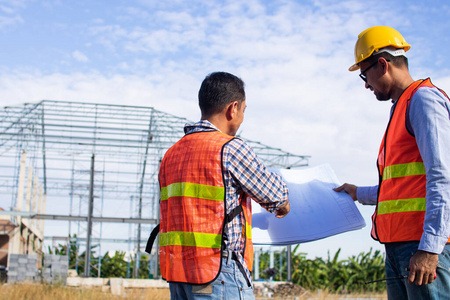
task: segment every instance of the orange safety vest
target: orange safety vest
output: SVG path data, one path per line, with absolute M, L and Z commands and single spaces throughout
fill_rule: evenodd
M 222 154 L 223 146 L 234 138 L 218 131 L 192 133 L 185 136 L 167 151 L 161 163 L 159 178 L 161 188 L 160 233 L 160 266 L 162 278 L 170 282 L 180 282 L 194 284 L 206 284 L 216 279 L 221 270 L 222 254 L 224 247 L 224 228 L 238 214 L 244 214 L 245 221 L 242 238 L 245 240 L 244 255 L 245 262 L 251 271 L 253 263 L 253 248 L 251 240 L 251 199 L 241 194 L 241 203 L 231 214 L 227 215 L 226 190 L 224 184 Z
M 393 111 L 380 147 L 378 158 L 379 181 L 377 207 L 372 217 L 373 225 L 371 234 L 373 238 L 383 243 L 413 241 L 420 241 L 423 233 L 423 226 L 426 207 L 426 178 L 425 167 L 414 136 L 406 129 L 407 117 L 410 101 L 417 89 L 421 87 L 435 87 L 430 79 L 415 81 L 402 94 L 398 100 Z

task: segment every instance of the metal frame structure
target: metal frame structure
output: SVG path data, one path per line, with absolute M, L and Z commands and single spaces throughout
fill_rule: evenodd
M 159 111 L 151 107 L 130 106 L 44 100 L 38 103 L 28 103 L 18 106 L 3 107 L 0 111 L 0 205 L 4 210 L 0 214 L 9 214 L 13 223 L 17 224 L 19 218 L 26 218 L 47 220 L 46 236 L 78 236 L 81 246 L 88 254 L 94 243 L 98 243 L 99 251 L 117 249 L 118 243 L 132 245 L 138 254 L 150 232 L 158 221 L 159 198 L 158 171 L 160 162 L 166 150 L 183 136 L 183 127 L 189 120 Z M 280 149 L 245 139 L 268 167 L 289 168 L 307 166 L 309 156 L 291 154 Z M 26 168 L 43 192 L 46 204 L 38 200 L 36 195 L 31 195 L 31 204 L 18 210 L 18 196 L 21 192 L 21 161 L 26 160 Z M 85 272 L 89 274 L 90 262 L 86 259 Z

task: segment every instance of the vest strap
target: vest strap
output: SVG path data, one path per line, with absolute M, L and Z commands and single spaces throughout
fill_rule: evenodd
M 243 212 L 243 208 L 241 203 L 240 205 L 239 205 L 233 209 L 230 213 L 226 215 L 225 219 L 225 223 L 229 223 L 230 222 L 238 215 Z
M 155 239 L 156 241 L 156 236 L 158 235 L 160 227 L 160 224 L 158 224 L 152 231 L 146 245 L 145 252 L 151 254 L 151 252 Z

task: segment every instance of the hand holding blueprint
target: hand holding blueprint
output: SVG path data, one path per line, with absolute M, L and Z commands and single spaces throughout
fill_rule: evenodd
M 351 197 L 344 192 L 338 193 L 332 189 L 340 185 L 336 176 L 329 165 L 321 165 L 310 169 L 294 170 L 282 169 L 272 170 L 282 175 L 286 181 L 289 189 L 289 195 L 291 210 L 286 217 L 279 219 L 259 206 L 254 200 L 252 204 L 252 235 L 253 243 L 258 245 L 279 245 L 279 246 L 302 243 L 316 240 L 348 231 L 365 228 L 365 222 Z

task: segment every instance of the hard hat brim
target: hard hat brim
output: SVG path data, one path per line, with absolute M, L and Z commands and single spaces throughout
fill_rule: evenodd
M 357 63 L 353 64 L 352 66 L 350 66 L 348 70 L 352 72 L 352 71 L 356 71 L 356 70 L 360 69 L 359 63 Z

